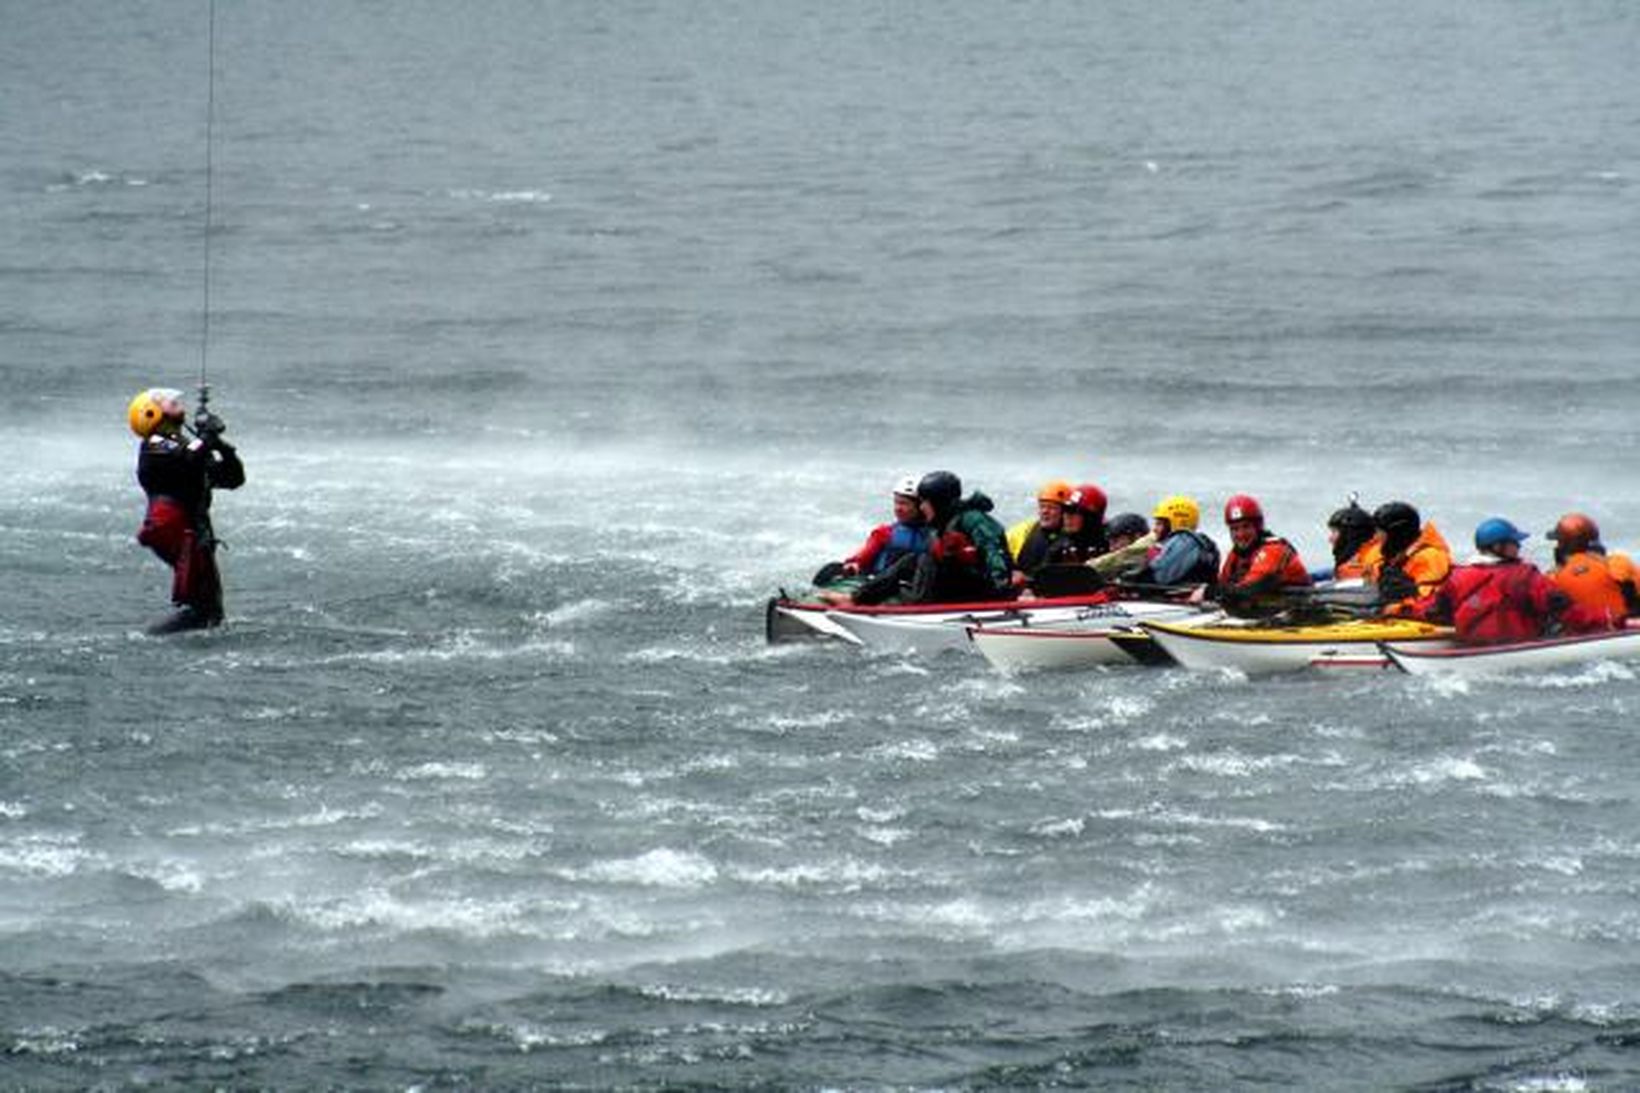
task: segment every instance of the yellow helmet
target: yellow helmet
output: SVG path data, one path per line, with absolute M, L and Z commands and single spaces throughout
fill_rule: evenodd
M 1068 480 L 1056 479 L 1045 483 L 1039 488 L 1036 498 L 1038 502 L 1053 502 L 1063 505 L 1067 503 L 1076 489 Z
M 128 421 L 133 432 L 144 440 L 154 434 L 166 420 L 165 403 L 169 401 L 180 401 L 183 395 L 178 390 L 165 388 L 151 388 L 138 393 L 131 401 L 128 408 Z
M 1172 495 L 1160 501 L 1153 512 L 1153 518 L 1167 519 L 1174 530 L 1186 529 L 1193 530 L 1198 526 L 1200 511 L 1197 501 L 1190 497 L 1182 495 Z

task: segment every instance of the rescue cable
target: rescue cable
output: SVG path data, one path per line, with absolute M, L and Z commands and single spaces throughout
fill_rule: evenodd
M 216 13 L 216 0 L 208 0 L 208 49 L 207 106 L 205 124 L 205 199 L 202 253 L 202 312 L 200 346 L 200 364 L 198 410 L 202 413 L 207 410 L 209 391 L 208 374 L 211 328 L 211 309 L 212 265 L 211 244 L 214 195 L 214 132 Z

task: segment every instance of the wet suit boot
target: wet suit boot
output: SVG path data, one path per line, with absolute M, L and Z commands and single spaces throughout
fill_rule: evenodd
M 221 613 L 208 613 L 191 605 L 185 605 L 176 609 L 172 614 L 149 625 L 145 630 L 148 635 L 157 636 L 213 628 L 221 625 L 222 617 Z

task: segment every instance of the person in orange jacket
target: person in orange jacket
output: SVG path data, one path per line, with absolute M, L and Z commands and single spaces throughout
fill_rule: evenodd
M 1341 580 L 1366 578 L 1369 574 L 1369 559 L 1376 555 L 1378 535 L 1372 517 L 1352 496 L 1348 505 L 1333 512 L 1327 522 L 1329 544 L 1334 564 L 1331 569 L 1321 569 L 1312 573 L 1312 578 Z
M 1379 533 L 1375 549 L 1369 549 L 1365 562 L 1367 577 L 1378 585 L 1382 603 L 1392 605 L 1429 595 L 1447 578 L 1453 566 L 1450 548 L 1433 524 L 1423 522 L 1417 510 L 1405 501 L 1391 501 L 1374 509 L 1373 522 Z
M 1555 554 L 1556 569 L 1550 573 L 1550 579 L 1577 604 L 1618 621 L 1640 612 L 1640 585 L 1633 562 L 1624 554 L 1608 553 L 1601 543 L 1599 528 L 1589 516 L 1575 512 L 1564 515 L 1546 537 L 1556 543 Z
M 1263 509 L 1253 497 L 1235 494 L 1226 504 L 1224 515 L 1233 546 L 1223 563 L 1213 597 L 1232 613 L 1260 614 L 1282 607 L 1280 592 L 1285 589 L 1311 586 L 1312 580 L 1294 545 L 1266 531 Z

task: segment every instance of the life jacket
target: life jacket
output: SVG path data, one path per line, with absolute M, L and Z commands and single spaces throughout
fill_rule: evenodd
M 1333 573 L 1333 578 L 1339 580 L 1369 578 L 1382 560 L 1381 549 L 1381 538 L 1375 536 L 1360 545 L 1352 554 L 1337 564 Z
M 1605 613 L 1613 619 L 1621 619 L 1629 613 L 1628 602 L 1621 582 L 1612 570 L 1622 571 L 1625 567 L 1620 564 L 1614 565 L 1614 560 L 1589 550 L 1571 555 L 1549 576 L 1555 585 L 1569 597 L 1573 603 L 1592 611 Z
M 1391 602 L 1429 595 L 1444 581 L 1452 570 L 1451 552 L 1444 538 L 1432 523 L 1425 523 L 1414 540 L 1402 550 L 1392 556 L 1380 556 L 1374 560 L 1366 576 L 1390 590 L 1402 590 L 1405 595 L 1392 597 Z
M 1016 548 L 1010 541 L 1009 550 L 1013 557 L 1015 567 L 1028 575 L 1048 562 L 1054 546 L 1065 538 L 1063 530 L 1047 530 L 1038 523 L 1034 523 Z
M 1218 578 L 1220 585 L 1250 591 L 1311 585 L 1312 580 L 1293 546 L 1284 539 L 1264 533 L 1248 550 L 1233 549 L 1225 559 Z
M 1434 595 L 1414 605 L 1413 613 L 1418 617 L 1453 623 L 1458 640 L 1467 644 L 1500 644 L 1534 640 L 1542 636 L 1551 622 L 1569 607 L 1569 599 L 1531 563 L 1520 561 L 1482 561 L 1456 567 Z M 1574 629 L 1595 629 L 1599 626 L 1580 611 L 1577 617 L 1568 618 Z
M 1062 534 L 1050 544 L 1045 561 L 1049 563 L 1083 563 L 1106 554 L 1109 548 L 1103 529 L 1090 520 L 1080 535 Z
M 1149 550 L 1146 566 L 1138 576 L 1140 581 L 1170 585 L 1205 584 L 1213 582 L 1217 577 L 1220 565 L 1220 557 L 1217 545 L 1209 536 L 1191 529 L 1177 529 L 1157 542 Z M 1180 553 L 1187 551 L 1194 557 L 1187 569 L 1176 575 L 1167 572 L 1174 564 L 1173 559 Z M 1158 568 L 1162 561 L 1170 564 Z
M 896 561 L 908 555 L 924 554 L 928 551 L 933 540 L 933 532 L 926 525 L 897 522 L 891 525 L 887 540 L 875 555 L 870 568 L 872 575 L 880 574 Z

